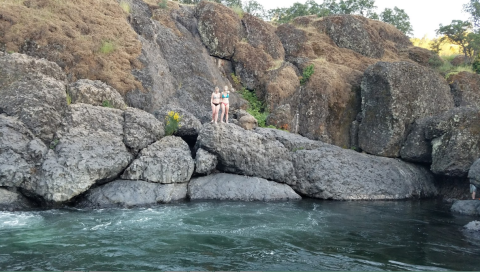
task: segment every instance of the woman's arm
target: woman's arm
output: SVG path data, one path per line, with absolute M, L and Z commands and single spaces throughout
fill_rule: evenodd
M 210 100 L 212 106 L 213 104 L 213 97 L 214 93 L 212 93 L 211 98 L 211 102 Z

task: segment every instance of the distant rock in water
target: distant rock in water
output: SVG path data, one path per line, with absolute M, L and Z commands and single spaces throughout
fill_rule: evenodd
M 471 231 L 475 231 L 480 232 L 480 221 L 472 221 L 470 222 L 466 225 L 463 227 L 467 230 Z
M 154 205 L 160 203 L 169 203 L 173 201 L 181 200 L 186 198 L 187 184 L 164 184 L 152 183 L 144 181 L 121 180 L 117 180 L 91 190 L 86 193 L 76 205 L 79 208 L 103 208 L 120 207 L 129 208 L 139 206 Z
M 207 199 L 226 200 L 251 201 L 301 200 L 300 196 L 294 192 L 292 188 L 285 184 L 281 184 L 256 177 L 251 177 L 229 174 L 221 173 L 192 179 L 188 186 L 188 196 L 193 200 Z
M 453 203 L 451 210 L 452 212 L 462 214 L 476 216 L 480 216 L 480 201 L 478 200 L 458 200 Z

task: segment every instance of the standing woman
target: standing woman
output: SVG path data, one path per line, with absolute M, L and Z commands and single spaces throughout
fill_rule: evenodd
M 211 98 L 212 115 L 212 119 L 211 123 L 217 123 L 219 109 L 220 107 L 220 97 L 219 88 L 217 87 L 215 87 L 215 92 L 212 93 Z
M 225 85 L 224 90 L 221 94 L 221 107 L 222 111 L 221 116 L 221 121 L 223 124 L 223 117 L 225 113 L 225 122 L 228 123 L 228 119 L 229 103 L 229 93 L 228 86 L 226 86 Z M 232 90 L 233 92 L 233 89 Z

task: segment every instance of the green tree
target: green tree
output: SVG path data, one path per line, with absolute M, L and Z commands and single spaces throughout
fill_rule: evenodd
M 463 5 L 463 7 L 464 11 L 470 13 L 472 22 L 473 22 L 474 27 L 479 28 L 480 28 L 480 1 L 478 0 L 470 0 L 470 2 L 466 4 Z
M 265 10 L 263 6 L 258 2 L 255 0 L 250 0 L 244 3 L 244 10 L 245 12 L 257 17 L 262 18 L 266 18 L 267 15 Z
M 243 8 L 242 1 L 240 0 L 221 0 L 221 2 L 219 2 L 226 6 L 231 7 L 238 7 Z
M 411 25 L 409 16 L 408 15 L 404 10 L 399 8 L 395 6 L 393 10 L 389 8 L 387 8 L 382 12 L 380 14 L 380 20 L 387 23 L 394 25 L 394 26 L 405 34 L 408 35 L 412 35 L 413 33 L 413 29 Z
M 459 45 L 463 52 L 466 57 L 472 57 L 473 51 L 472 53 L 468 43 L 469 42 L 468 35 L 471 31 L 472 25 L 471 23 L 467 21 L 457 20 L 453 20 L 451 24 L 444 26 L 441 24 L 439 25 L 439 29 L 436 30 L 437 35 L 442 35 L 441 41 L 445 41 L 447 40 L 452 43 Z M 470 41 L 474 40 L 471 37 Z

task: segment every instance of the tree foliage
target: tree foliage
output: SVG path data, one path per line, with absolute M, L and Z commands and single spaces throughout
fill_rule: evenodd
M 393 9 L 387 8 L 380 14 L 380 20 L 384 22 L 389 23 L 393 25 L 402 32 L 407 35 L 412 35 L 413 33 L 413 29 L 411 25 L 409 16 L 407 14 L 404 10 L 399 8 L 395 6 Z
M 471 21 L 473 22 L 473 26 L 476 28 L 480 28 L 480 1 L 478 0 L 470 0 L 469 3 L 465 4 L 463 7 L 464 11 L 471 14 Z
M 444 25 L 440 24 L 439 29 L 436 29 L 437 35 L 442 35 L 441 41 L 448 41 L 461 47 L 465 57 L 473 57 L 473 52 L 472 48 L 474 45 L 473 43 L 469 45 L 469 41 L 472 42 L 474 41 L 477 34 L 471 33 L 472 24 L 467 21 L 457 20 L 453 20 L 451 24 L 443 26 Z M 469 39 L 469 33 L 472 34 Z

